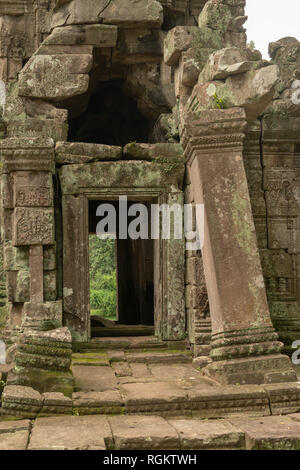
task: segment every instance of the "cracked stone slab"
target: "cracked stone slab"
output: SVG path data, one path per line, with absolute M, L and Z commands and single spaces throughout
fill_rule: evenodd
M 28 448 L 28 450 L 89 450 L 91 449 L 106 450 L 106 441 L 111 442 L 111 434 L 110 427 L 105 417 L 101 416 L 60 416 L 62 417 L 43 418 L 39 418 L 35 421 Z
M 246 440 L 246 450 L 300 450 L 300 423 L 287 416 L 269 416 L 271 417 L 252 418 L 246 417 L 242 418 L 230 419 L 230 423 L 245 432 Z
M 169 424 L 174 427 L 180 437 L 181 446 L 180 448 L 184 450 L 224 450 L 245 449 L 245 438 L 244 433 L 228 422 L 224 420 L 185 420 L 179 419 L 177 420 L 168 420 Z
M 108 418 L 112 431 L 115 449 L 118 450 L 153 450 L 160 449 L 158 450 L 180 449 L 180 443 L 178 434 L 172 426 L 164 419 L 158 416 L 118 416 Z

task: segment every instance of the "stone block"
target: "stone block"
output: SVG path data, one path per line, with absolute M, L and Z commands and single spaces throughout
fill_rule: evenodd
M 72 409 L 73 403 L 72 399 L 68 398 L 64 394 L 57 392 L 47 392 L 42 394 L 43 400 L 43 405 L 39 416 L 43 416 L 57 414 L 72 414 Z
M 103 48 L 103 47 L 108 48 L 115 47 L 117 43 L 118 29 L 117 27 L 112 25 L 94 24 L 87 25 L 74 26 L 56 27 L 43 43 L 43 46 L 48 45 L 90 45 Z
M 108 390 L 112 390 L 117 388 L 117 381 L 113 370 L 111 367 L 99 366 L 93 366 L 92 368 L 85 365 L 73 365 L 72 369 L 76 385 L 76 391 L 89 391 L 104 392 Z
M 4 269 L 9 271 L 29 270 L 29 247 L 14 247 L 10 241 L 4 244 L 3 252 L 4 262 Z
M 236 47 L 226 47 L 228 48 L 221 49 L 210 55 L 208 62 L 201 74 L 202 77 L 209 81 L 218 80 L 223 80 L 232 75 L 248 72 L 255 64 L 247 60 L 247 54 L 240 49 Z
M 164 363 L 172 364 L 177 363 L 191 363 L 191 358 L 189 354 L 177 352 L 170 353 L 166 352 L 158 352 L 152 351 L 154 352 L 136 353 L 126 353 L 126 360 L 130 363 L 143 363 L 147 364 Z
M 6 415 L 21 416 L 31 418 L 35 418 L 41 409 L 43 401 L 42 397 L 39 392 L 30 387 L 15 385 L 7 385 L 4 389 L 2 396 L 2 413 Z
M 135 160 L 164 160 L 165 158 L 182 160 L 183 156 L 183 152 L 182 148 L 180 144 L 170 143 L 152 144 L 134 143 L 127 144 L 124 148 L 124 154 L 126 159 Z
M 300 423 L 288 417 L 278 416 L 273 416 L 266 418 L 262 417 L 260 418 L 246 418 L 230 419 L 231 423 L 245 433 L 246 441 L 246 450 L 299 450 L 300 446 Z
M 50 245 L 54 244 L 54 218 L 53 209 L 23 208 L 17 207 L 14 212 L 13 229 L 13 246 L 39 245 Z
M 27 447 L 29 436 L 29 430 L 17 430 L 12 432 L 10 431 L 1 435 L 0 444 L 0 451 L 24 451 L 28 448 Z
M 80 415 L 105 414 L 121 414 L 123 409 L 124 402 L 119 392 L 114 390 L 109 390 L 102 392 L 76 392 L 72 394 L 74 411 L 75 409 Z
M 199 65 L 195 59 L 193 49 L 190 49 L 182 53 L 179 66 L 179 70 L 180 80 L 183 86 L 191 88 L 196 84 L 199 77 L 199 74 L 201 69 Z
M 186 398 L 186 391 L 171 383 L 161 382 L 156 382 L 154 387 L 152 383 L 136 383 L 124 384 L 120 387 L 120 391 L 123 397 L 124 397 L 126 413 L 146 413 L 157 414 L 161 413 L 166 414 L 180 414 L 180 413 L 190 409 L 189 404 Z
M 85 74 L 89 73 L 92 67 L 93 63 L 93 59 L 92 55 L 86 54 L 44 55 L 46 54 L 40 55 L 36 54 L 30 60 L 22 70 L 22 74 L 30 74 L 40 76 L 43 80 L 43 75 L 51 72 L 56 69 L 58 73 L 64 71 L 68 74 Z M 56 76 L 51 78 L 55 80 Z
M 111 433 L 109 425 L 105 417 L 99 416 L 58 416 L 60 417 L 42 418 L 37 418 L 34 424 L 28 449 L 29 450 L 106 450 L 105 442 L 111 442 Z
M 37 78 L 37 75 L 32 73 L 25 73 L 20 77 L 19 86 L 20 86 L 19 91 L 20 96 L 36 98 L 41 98 L 47 100 L 63 100 L 78 95 L 82 95 L 88 90 L 89 82 L 89 75 L 85 74 L 71 74 L 66 70 L 62 68 L 60 70 L 53 62 L 50 68 L 43 71 L 41 80 Z
M 170 31 L 169 31 L 164 41 L 164 60 L 167 65 L 172 66 L 176 66 L 178 63 L 182 52 L 190 48 L 194 38 L 194 34 L 198 27 L 177 26 Z
M 264 390 L 266 391 L 269 397 L 270 401 L 270 406 L 272 415 L 280 415 L 300 412 L 300 383 L 282 383 L 278 384 L 274 383 L 274 384 L 263 385 Z
M 165 420 L 161 417 L 157 416 L 120 416 L 108 418 L 111 427 L 116 450 L 158 450 L 180 449 L 179 437 L 174 428 Z
M 53 16 L 52 27 L 74 24 L 80 24 L 97 23 L 102 22 L 106 24 L 114 24 L 126 28 L 136 27 L 137 25 L 140 27 L 159 28 L 163 21 L 163 9 L 160 3 L 155 0 L 128 0 L 125 4 L 123 0 L 115 0 L 112 4 L 108 3 L 104 0 L 86 0 L 84 6 L 80 0 L 73 0 L 56 11 Z
M 198 19 L 198 24 L 200 28 L 210 28 L 214 30 L 219 30 L 226 31 L 232 19 L 232 15 L 230 7 L 226 4 L 220 3 L 207 2 L 201 12 Z
M 43 369 L 22 367 L 18 367 L 17 371 L 14 369 L 10 371 L 8 375 L 7 384 L 12 385 L 32 386 L 35 390 L 39 390 L 40 393 L 53 392 L 62 393 L 71 399 L 74 388 L 74 379 L 72 373 L 68 371 L 47 370 Z
M 120 63 L 125 65 L 136 64 L 148 62 L 158 62 L 163 55 L 161 35 L 159 30 L 142 29 L 138 29 L 120 29 L 118 36 L 118 40 L 116 49 L 113 54 L 113 62 Z
M 169 424 L 174 427 L 180 437 L 181 450 L 240 450 L 245 449 L 245 436 L 243 432 L 225 420 L 212 420 L 208 421 L 202 420 L 179 420 L 169 420 Z
M 57 163 L 86 163 L 84 162 L 119 160 L 122 155 L 122 148 L 117 146 L 112 146 L 99 144 L 81 143 L 57 142 L 55 151 L 56 155 L 56 159 Z
M 191 408 L 193 412 L 193 416 L 201 416 L 201 418 L 217 418 L 248 415 L 249 416 L 269 416 L 270 414 L 268 395 L 262 387 L 255 385 L 248 385 L 246 386 L 234 386 L 210 387 L 206 389 L 200 388 L 195 388 L 188 391 L 188 395 Z
M 23 312 L 23 319 L 22 323 L 24 328 L 30 328 L 42 330 L 49 330 L 61 327 L 62 325 L 62 301 L 57 301 L 53 302 L 47 302 L 40 304 L 32 303 L 28 302 L 24 303 Z

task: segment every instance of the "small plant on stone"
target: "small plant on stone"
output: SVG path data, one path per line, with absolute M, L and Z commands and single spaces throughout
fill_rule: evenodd
M 226 106 L 225 101 L 225 100 L 217 96 L 216 92 L 213 96 L 214 103 L 216 107 L 216 108 L 221 109 L 225 109 Z

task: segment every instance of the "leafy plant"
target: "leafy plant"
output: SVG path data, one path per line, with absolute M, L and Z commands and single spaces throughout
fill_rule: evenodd
M 217 108 L 220 109 L 225 109 L 226 105 L 225 100 L 217 96 L 216 92 L 213 96 L 214 103 Z
M 116 291 L 117 287 L 116 276 L 115 249 L 115 241 L 110 239 L 100 239 L 95 235 L 91 235 L 90 238 L 89 254 L 90 262 L 90 303 L 92 311 L 92 314 L 97 314 L 109 319 L 116 319 L 116 296 L 117 298 Z

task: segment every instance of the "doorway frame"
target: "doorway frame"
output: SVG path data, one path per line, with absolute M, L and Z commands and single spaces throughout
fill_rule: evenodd
M 119 196 L 127 196 L 130 201 L 143 201 L 156 200 L 158 204 L 180 204 L 183 210 L 184 196 L 182 189 L 185 169 L 183 162 L 170 160 L 170 162 L 126 161 L 88 163 L 63 166 L 59 171 L 59 175 L 62 193 L 63 260 L 63 306 L 64 324 L 70 329 L 74 341 L 80 342 L 91 341 L 89 287 L 89 223 L 88 219 L 89 209 L 89 200 L 118 200 Z M 169 341 L 184 340 L 186 333 L 185 308 L 185 240 L 165 239 L 154 240 L 154 318 L 155 336 L 162 340 Z

